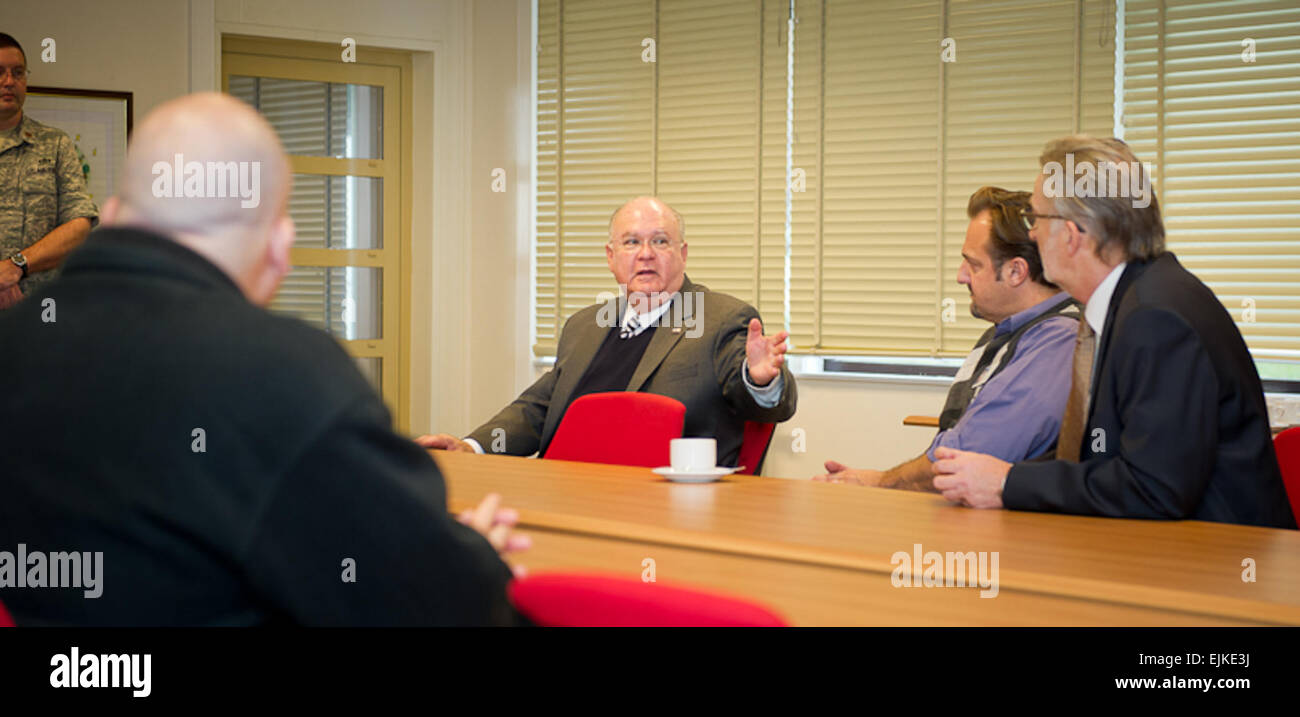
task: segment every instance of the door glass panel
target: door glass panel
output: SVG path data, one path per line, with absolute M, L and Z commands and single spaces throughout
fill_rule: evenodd
M 294 222 L 297 236 L 294 246 L 300 248 L 355 249 L 382 249 L 382 178 L 370 177 L 294 174 L 289 210 Z
M 287 152 L 292 155 L 343 158 L 382 158 L 383 87 L 375 86 L 231 75 L 228 84 L 230 94 L 250 104 L 262 113 L 276 130 Z
M 324 330 L 341 340 L 382 339 L 382 269 L 371 267 L 326 267 L 298 266 L 292 268 L 284 280 L 270 308 L 275 312 L 295 317 Z
M 378 357 L 361 357 L 355 359 L 358 367 L 367 380 L 377 393 L 382 393 L 382 358 Z

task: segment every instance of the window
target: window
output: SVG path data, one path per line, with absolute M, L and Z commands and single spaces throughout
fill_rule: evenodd
M 1127 1 L 1123 18 L 1123 136 L 1143 161 L 1151 165 L 1167 229 L 1169 246 L 1183 264 L 1211 287 L 1235 319 L 1257 359 L 1300 359 L 1300 7 L 1293 1 L 1176 3 L 1157 0 Z M 1261 363 L 1261 374 L 1277 378 L 1300 378 L 1300 367 Z
M 754 303 L 772 327 L 788 323 L 795 352 L 835 354 L 960 355 L 986 326 L 966 314 L 966 291 L 956 283 L 968 195 L 984 183 L 1028 190 L 1045 141 L 1075 131 L 1109 135 L 1113 128 L 1114 8 L 1110 3 L 1067 0 L 944 1 L 940 0 L 707 0 L 538 0 L 537 354 L 551 353 L 562 321 L 611 287 L 602 249 L 609 215 L 617 205 L 637 194 L 658 194 L 685 215 L 691 279 Z
M 332 334 L 356 358 L 358 366 L 388 403 L 400 427 L 406 425 L 404 327 L 410 295 L 403 257 L 409 250 L 408 211 L 403 209 L 402 117 L 403 71 L 409 79 L 409 61 L 400 54 L 372 50 L 360 54 L 364 62 L 339 63 L 338 48 L 227 37 L 223 43 L 223 88 L 258 109 L 274 127 L 290 156 L 293 181 L 289 210 L 298 232 L 291 258 L 294 265 L 272 303 L 271 310 L 299 318 Z
M 1070 132 L 1123 136 L 1153 171 L 1173 252 L 1217 293 L 1240 327 L 1265 377 L 1300 379 L 1300 90 L 1300 7 L 1288 0 L 1195 2 L 1075 0 L 773 0 L 682 2 L 674 0 L 539 0 L 538 119 L 537 354 L 551 354 L 562 321 L 611 286 L 601 253 L 609 212 L 634 194 L 657 193 L 685 214 L 691 278 L 756 304 L 770 327 L 788 323 L 796 353 L 954 356 L 964 354 L 986 325 L 966 314 L 966 292 L 955 283 L 968 194 L 984 183 L 1028 190 L 1044 142 Z M 955 321 L 944 322 L 944 304 L 954 308 Z

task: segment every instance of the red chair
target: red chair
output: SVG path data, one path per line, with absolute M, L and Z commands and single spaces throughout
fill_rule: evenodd
M 670 465 L 670 440 L 681 437 L 684 424 L 685 405 L 677 400 L 656 394 L 633 392 L 590 393 L 575 400 L 568 408 L 543 458 L 550 459 L 637 466 L 657 467 Z
M 1286 492 L 1291 505 L 1293 516 L 1300 522 L 1300 426 L 1286 429 L 1274 437 L 1274 445 L 1277 458 L 1281 471 Z
M 746 467 L 738 474 L 751 475 L 759 475 L 774 433 L 775 424 L 746 421 L 744 428 L 744 433 L 737 461 L 737 465 Z
M 1 602 L 0 604 L 0 627 L 12 627 L 16 626 L 11 616 Z
M 761 605 L 742 599 L 659 583 L 648 583 L 636 578 L 617 577 L 589 574 L 567 574 L 556 573 L 534 575 L 511 581 L 508 589 L 509 597 L 518 610 L 537 625 L 555 627 L 783 627 L 789 625 L 782 617 Z

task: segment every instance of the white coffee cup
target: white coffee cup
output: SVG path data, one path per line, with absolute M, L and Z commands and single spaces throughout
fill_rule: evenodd
M 674 472 L 679 473 L 686 473 L 713 470 L 716 466 L 716 440 L 712 438 L 679 438 L 670 440 L 671 465 Z

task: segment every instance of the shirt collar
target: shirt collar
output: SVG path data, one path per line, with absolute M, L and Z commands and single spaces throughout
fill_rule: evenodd
M 31 128 L 27 113 L 24 111 L 17 125 L 7 130 L 0 131 L 0 144 L 3 144 L 4 149 L 15 147 L 26 142 L 31 142 L 27 135 L 31 134 L 30 130 Z
M 137 278 L 147 276 L 166 276 L 188 282 L 244 295 L 231 277 L 205 257 L 173 240 L 149 230 L 133 227 L 113 226 L 96 230 L 76 249 L 67 258 L 62 269 L 63 276 L 74 276 L 87 272 L 120 272 Z
M 632 318 L 637 317 L 638 325 L 633 335 L 638 335 L 650 326 L 655 324 L 661 316 L 665 314 L 671 306 L 672 300 L 670 296 L 670 299 L 662 303 L 656 308 L 644 314 L 640 314 L 629 304 L 623 317 L 621 327 L 625 329 L 629 326 Z
M 1101 335 L 1114 291 L 1127 265 L 1126 263 L 1119 263 L 1098 286 L 1086 303 L 1084 317 L 1096 335 Z
M 1000 335 L 1014 331 L 1029 321 L 1045 312 L 1052 307 L 1068 299 L 1070 295 L 1066 292 L 1062 291 L 1043 301 L 1033 306 L 1016 313 L 996 324 L 995 335 Z

